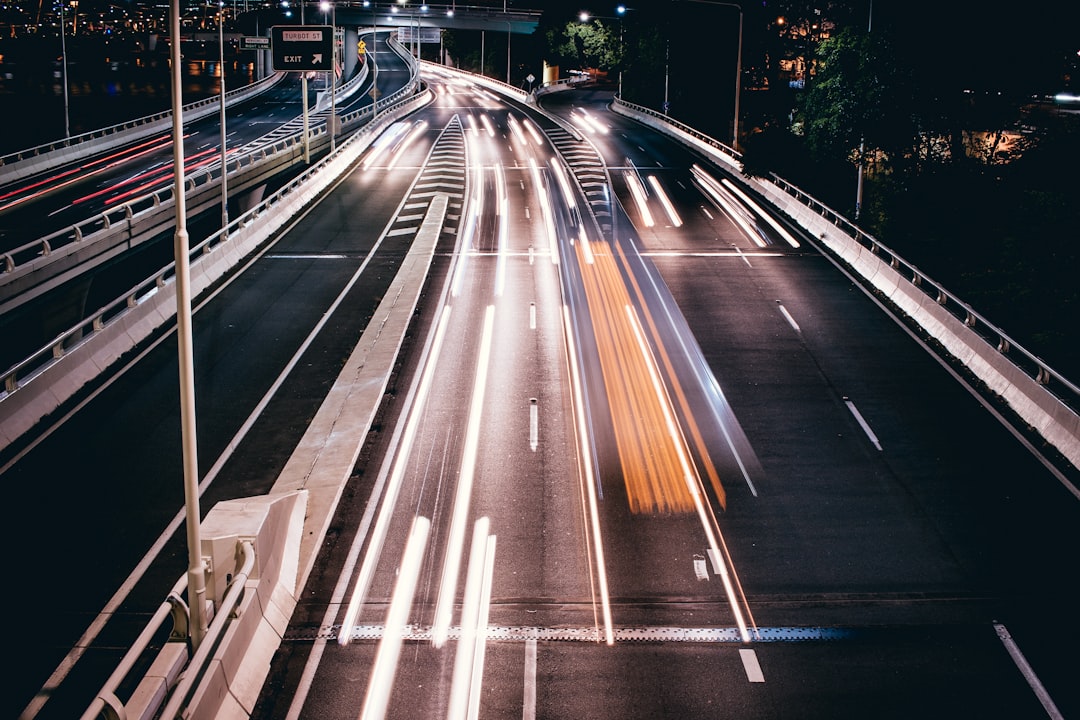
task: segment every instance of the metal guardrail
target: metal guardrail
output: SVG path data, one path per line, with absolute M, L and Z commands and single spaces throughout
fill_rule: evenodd
M 255 549 L 251 540 L 238 542 L 242 563 L 230 581 L 226 592 L 215 612 L 206 634 L 187 663 L 182 662 L 190 650 L 190 608 L 181 596 L 187 589 L 187 574 L 181 578 L 155 612 L 151 619 L 82 716 L 82 720 L 101 718 L 108 720 L 120 720 L 127 717 L 129 709 L 116 693 L 135 668 L 142 655 L 146 652 L 154 638 L 170 619 L 172 624 L 168 643 L 183 643 L 184 650 L 175 660 L 176 664 L 195 668 L 196 672 L 182 674 L 169 696 L 169 703 L 160 717 L 181 717 L 180 708 L 200 681 L 208 665 L 208 660 L 220 645 L 229 627 L 237 617 L 236 612 L 244 598 L 245 587 L 255 563 Z M 137 716 L 158 716 L 158 709 L 165 698 L 158 693 L 145 693 L 145 700 L 151 707 L 141 708 Z M 142 700 L 138 686 L 132 696 Z
M 22 388 L 48 367 L 83 344 L 87 338 L 99 332 L 130 309 L 145 301 L 174 278 L 174 265 L 170 263 L 154 275 L 142 281 L 122 296 L 101 307 L 78 323 L 61 333 L 53 340 L 3 372 L 0 400 Z M 299 189 L 315 174 L 322 171 L 328 158 L 303 172 L 278 191 L 241 216 L 231 222 L 228 228 L 219 231 L 191 248 L 189 256 L 193 264 L 201 256 L 212 252 L 229 238 L 229 232 L 253 222 L 288 196 Z M 389 111 L 408 100 L 418 87 L 415 63 L 411 63 L 412 80 L 400 90 L 378 101 L 378 112 Z M 174 203 L 171 190 L 162 195 L 147 196 L 144 200 L 156 212 L 171 213 Z M 357 123 L 375 112 L 375 108 L 364 108 L 343 116 L 343 122 Z M 205 177 L 207 182 L 211 181 L 208 170 L 190 178 L 188 188 L 199 182 L 198 177 Z M 395 43 L 399 52 L 407 54 L 407 49 Z M 343 143 L 338 148 L 339 153 L 347 144 Z

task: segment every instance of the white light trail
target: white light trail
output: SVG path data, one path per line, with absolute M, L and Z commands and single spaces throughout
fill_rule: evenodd
M 362 712 L 360 720 L 380 720 L 385 717 L 395 676 L 406 624 L 411 607 L 426 545 L 430 522 L 426 517 L 416 517 L 403 555 L 396 585 L 386 619 L 384 631 L 374 663 Z
M 538 166 L 534 158 L 530 157 L 528 161 L 537 195 L 539 205 L 543 218 L 545 232 L 547 236 L 552 264 L 557 265 L 559 261 L 557 238 L 549 195 Z
M 524 122 L 525 128 L 533 138 L 535 143 L 542 146 L 543 142 L 540 131 L 532 120 L 526 118 Z
M 466 275 L 467 260 L 473 250 L 477 224 L 482 210 L 484 194 L 483 166 L 477 165 L 472 167 L 474 177 L 470 185 L 472 189 L 472 194 L 465 212 L 465 224 L 463 228 L 459 245 L 459 253 L 454 271 L 454 276 L 451 288 L 451 295 L 456 298 L 459 294 Z
M 505 184 L 505 174 L 501 164 L 497 164 L 493 167 L 495 172 L 496 204 L 496 215 L 498 224 L 497 235 L 498 239 L 497 243 L 498 249 L 495 284 L 495 296 L 501 296 L 504 290 L 508 249 L 508 228 L 509 224 L 508 211 L 508 200 Z
M 584 399 L 582 394 L 581 377 L 578 367 L 572 327 L 569 315 L 569 308 L 563 305 L 564 331 L 567 341 L 567 350 L 574 398 L 575 416 L 578 427 L 578 435 L 582 444 L 579 459 L 585 475 L 584 483 L 588 500 L 589 524 L 592 536 L 596 561 L 597 583 L 600 593 L 605 642 L 609 645 L 614 645 L 614 634 L 603 546 L 601 537 L 597 504 L 595 481 L 591 459 L 591 439 L 588 433 Z
M 666 193 L 660 184 L 656 176 L 650 175 L 648 181 L 665 210 L 673 226 L 678 227 L 682 226 L 682 220 Z
M 387 167 L 389 169 L 393 168 L 404 152 L 428 127 L 427 121 L 420 121 L 415 124 L 409 134 L 398 144 L 393 153 Z
M 463 598 L 460 630 L 453 669 L 447 715 L 448 720 L 464 720 L 468 713 L 477 640 L 480 633 L 479 622 L 485 561 L 489 537 L 489 518 L 482 517 L 475 521 Z
M 443 311 L 432 345 L 430 359 L 425 367 L 406 426 L 388 484 L 385 497 L 375 524 L 365 557 L 339 632 L 338 643 L 344 646 L 350 642 L 352 630 L 367 593 L 378 562 L 408 461 L 408 457 L 423 418 L 423 409 L 430 391 L 450 317 L 450 307 L 446 306 Z
M 432 631 L 432 642 L 437 648 L 446 643 L 454 603 L 465 531 L 465 523 L 470 501 L 480 437 L 480 425 L 487 374 L 491 351 L 494 306 L 488 306 L 485 315 L 467 427 L 463 445 L 463 455 L 449 534 L 446 545 L 446 553 Z
M 573 210 L 577 207 L 575 198 L 570 186 L 569 181 L 561 164 L 555 156 L 552 156 L 550 160 L 551 166 L 556 177 L 566 205 Z
M 651 212 L 648 207 L 647 200 L 647 193 L 637 174 L 629 171 L 625 171 L 624 176 L 633 198 L 641 216 L 642 222 L 646 227 L 654 227 L 654 221 Z
M 781 225 L 770 214 L 765 211 L 751 198 L 744 192 L 726 178 L 722 180 L 724 186 L 737 195 L 746 204 L 769 223 L 786 242 L 794 248 L 800 247 L 800 243 Z
M 725 211 L 728 216 L 741 227 L 746 235 L 760 247 L 765 247 L 766 243 L 761 238 L 756 231 L 748 222 L 741 208 L 736 205 L 733 198 L 726 197 L 728 194 L 717 181 L 695 165 L 692 170 L 700 188 L 721 208 Z

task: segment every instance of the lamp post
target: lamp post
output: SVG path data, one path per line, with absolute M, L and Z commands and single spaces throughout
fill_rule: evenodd
M 331 67 L 328 75 L 331 92 L 331 112 L 328 124 L 331 143 L 331 153 L 335 152 L 336 146 L 337 123 L 336 108 L 337 41 L 336 24 L 336 5 L 326 0 L 322 0 L 320 6 L 325 17 L 329 9 L 331 16 L 332 40 Z
M 735 83 L 734 114 L 732 140 L 732 148 L 737 150 L 739 139 L 739 128 L 741 81 L 741 64 L 743 33 L 743 13 L 742 6 L 736 3 L 724 2 L 716 2 L 712 0 L 683 0 L 688 2 L 736 8 L 739 12 L 738 40 Z
M 221 204 L 222 230 L 223 234 L 227 233 L 228 219 L 227 170 L 226 161 L 227 152 L 226 141 L 227 136 L 226 129 L 226 88 L 223 35 L 224 9 L 224 0 L 219 0 L 218 18 L 219 34 L 219 61 L 220 83 L 220 153 L 221 175 Z
M 189 238 L 186 223 L 182 101 L 182 83 L 179 0 L 170 0 L 170 52 L 172 83 L 172 122 L 174 165 L 174 197 L 176 220 L 174 236 L 174 247 L 182 454 L 188 558 L 188 601 L 190 617 L 189 632 L 192 649 L 198 648 L 206 634 L 208 624 L 204 605 L 206 596 L 205 565 L 201 553 L 201 538 L 194 382 Z
M 623 97 L 623 69 L 625 52 L 624 41 L 624 28 L 623 17 L 627 9 L 625 5 L 619 4 L 615 10 L 619 18 L 620 28 L 619 61 L 618 88 L 618 95 L 621 101 Z
M 857 173 L 857 193 L 854 216 L 857 221 L 860 216 L 863 197 L 864 177 L 864 165 L 865 139 L 861 137 L 859 149 Z M 867 32 L 869 36 L 872 28 L 872 8 L 873 2 L 870 0 L 868 26 Z
M 63 58 L 62 76 L 64 103 L 64 116 L 65 138 L 70 138 L 68 86 L 68 75 L 67 77 L 68 64 L 66 50 L 66 37 L 64 11 L 66 0 L 62 0 L 61 5 L 61 16 L 60 20 L 61 32 L 62 60 Z

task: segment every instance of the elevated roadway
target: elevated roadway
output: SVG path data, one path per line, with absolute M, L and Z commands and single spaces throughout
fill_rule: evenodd
M 610 98 L 576 92 L 550 96 L 542 112 L 433 70 L 429 80 L 436 99 L 358 155 L 350 172 L 285 226 L 233 277 L 199 299 L 195 341 L 203 507 L 273 491 L 338 382 L 393 282 L 421 283 L 420 302 L 370 425 L 359 428 L 358 456 L 326 513 L 324 533 L 309 539 L 294 613 L 248 713 L 253 717 L 457 717 L 475 704 L 479 717 L 954 717 L 1070 717 L 1080 706 L 1064 651 L 1077 639 L 1069 621 L 1076 589 L 1076 472 L 1028 443 L 928 345 L 809 234 L 745 196 L 721 163 L 607 109 Z M 175 358 L 167 328 L 1 469 L 14 506 L 24 509 L 6 539 L 34 538 L 42 551 L 14 556 L 14 574 L 34 588 L 32 612 L 44 622 L 11 628 L 27 660 L 14 670 L 11 716 L 44 691 L 36 717 L 76 717 L 184 568 Z M 429 268 L 395 276 L 437 197 L 445 205 Z M 47 684 L 75 646 L 86 649 L 55 688 Z M 104 630 L 89 643 L 78 639 L 99 619 Z

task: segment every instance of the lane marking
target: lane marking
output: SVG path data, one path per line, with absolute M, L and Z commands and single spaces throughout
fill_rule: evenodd
M 538 411 L 537 398 L 530 398 L 530 428 L 529 439 L 530 449 L 535 452 L 538 447 Z
M 877 437 L 869 425 L 855 406 L 846 396 L 843 400 L 866 434 L 874 446 L 880 451 L 883 449 Z
M 537 689 L 536 678 L 537 652 L 537 638 L 526 639 L 524 671 L 524 691 L 522 720 L 536 720 Z
M 1058 720 L 1064 720 L 1064 716 L 1059 711 L 1035 673 L 1003 624 L 994 623 L 994 628 L 996 633 L 1016 665 L 1047 713 L 1048 717 Z
M 789 324 L 797 333 L 801 333 L 801 328 L 788 311 L 778 299 L 777 304 L 780 311 Z
M 636 626 L 612 628 L 613 642 L 686 642 L 697 643 L 746 644 L 739 627 Z M 561 627 L 488 626 L 486 634 L 489 640 L 508 642 L 584 642 L 595 643 L 604 639 L 603 629 L 594 626 Z M 765 643 L 832 642 L 853 639 L 857 634 L 857 629 L 832 627 L 797 627 L 789 626 L 765 627 L 755 626 L 754 644 Z M 370 642 L 379 640 L 384 633 L 383 625 L 353 625 L 351 640 L 355 642 Z M 425 642 L 431 640 L 431 627 L 413 624 L 407 627 L 404 636 L 405 640 Z M 337 637 L 339 626 L 327 626 L 316 631 L 316 638 Z M 311 636 L 290 630 L 284 641 L 310 642 Z M 460 639 L 463 633 L 461 627 L 450 627 L 446 636 L 450 639 Z
M 749 682 L 754 683 L 761 683 L 765 682 L 755 650 L 744 648 L 739 650 L 739 653 Z

